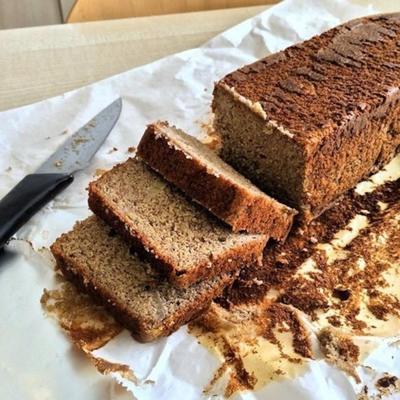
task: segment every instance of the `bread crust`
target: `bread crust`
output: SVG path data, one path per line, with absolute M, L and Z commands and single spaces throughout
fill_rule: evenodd
M 170 127 L 164 122 L 157 122 L 148 126 L 138 146 L 137 154 L 151 167 L 193 199 L 206 208 L 223 221 L 230 225 L 234 232 L 245 231 L 251 233 L 265 234 L 277 240 L 284 241 L 290 231 L 296 211 L 263 194 L 254 193 L 221 174 L 212 172 L 200 159 L 186 153 L 174 143 L 170 142 L 168 136 L 163 132 L 165 127 Z
M 261 262 L 264 247 L 268 239 L 266 235 L 260 235 L 252 241 L 228 250 L 220 254 L 215 258 L 206 262 L 193 266 L 188 270 L 184 271 L 176 269 L 172 260 L 166 255 L 161 253 L 155 248 L 151 244 L 150 240 L 141 232 L 134 231 L 129 221 L 124 214 L 118 212 L 98 191 L 96 187 L 96 182 L 89 184 L 89 206 L 92 211 L 114 229 L 137 251 L 140 256 L 149 261 L 154 268 L 173 285 L 178 288 L 186 288 L 199 281 L 203 280 L 226 273 L 232 273 L 237 271 L 246 266 L 253 265 Z
M 400 13 L 356 19 L 231 73 L 216 84 L 214 94 L 215 129 L 222 137 L 222 157 L 263 189 L 271 191 L 280 200 L 300 210 L 307 219 L 316 218 L 343 193 L 387 163 L 400 149 L 400 53 L 398 44 L 400 37 Z M 285 174 L 293 175 L 285 185 L 279 186 L 285 179 Z M 239 114 L 241 122 L 230 122 L 234 116 Z M 245 148 L 255 146 L 252 152 Z

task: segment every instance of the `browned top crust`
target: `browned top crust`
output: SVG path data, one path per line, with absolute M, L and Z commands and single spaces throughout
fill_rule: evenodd
M 293 139 L 301 144 L 313 147 L 311 143 L 317 144 L 334 130 L 350 122 L 356 121 L 358 117 L 372 113 L 383 114 L 388 104 L 400 98 L 399 92 L 400 80 L 400 13 L 378 15 L 354 20 L 339 26 L 309 40 L 294 46 L 244 67 L 228 75 L 218 83 L 235 89 L 238 94 L 254 102 L 258 102 L 266 114 L 268 120 L 274 121 L 294 135 Z

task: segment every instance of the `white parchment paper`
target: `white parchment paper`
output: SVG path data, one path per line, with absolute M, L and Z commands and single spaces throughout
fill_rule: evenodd
M 25 175 L 33 171 L 45 159 L 73 132 L 118 96 L 123 98 L 123 110 L 119 121 L 88 169 L 77 174 L 73 184 L 37 214 L 17 234 L 18 240 L 11 243 L 0 261 L 0 399 L 98 399 L 125 398 L 126 394 L 116 388 L 111 377 L 101 376 L 71 344 L 54 322 L 44 316 L 39 303 L 43 288 L 55 285 L 54 273 L 42 256 L 31 248 L 25 240 L 31 241 L 34 249 L 49 246 L 59 234 L 71 228 L 76 220 L 88 215 L 86 186 L 95 174 L 96 169 L 105 169 L 129 157 L 128 148 L 137 144 L 146 124 L 157 119 L 165 119 L 197 136 L 201 134 L 200 123 L 209 121 L 213 83 L 227 73 L 247 63 L 310 37 L 347 20 L 380 11 L 372 6 L 362 7 L 345 0 L 287 0 L 261 14 L 230 29 L 199 48 L 183 52 L 80 89 L 36 104 L 0 113 L 0 197 L 4 195 Z M 218 365 L 218 360 L 196 341 L 184 327 L 170 337 L 151 344 L 139 344 L 125 331 L 94 354 L 105 359 L 130 365 L 141 383 L 137 385 L 114 376 L 130 389 L 138 399 L 198 399 L 202 397 L 202 391 Z M 342 372 L 319 360 L 311 363 L 305 374 L 293 380 L 273 383 L 258 392 L 237 394 L 236 399 L 354 399 L 357 388 L 353 381 Z M 398 353 L 388 351 L 388 345 L 384 344 L 370 359 L 383 371 L 388 367 L 393 374 L 400 374 L 400 357 Z

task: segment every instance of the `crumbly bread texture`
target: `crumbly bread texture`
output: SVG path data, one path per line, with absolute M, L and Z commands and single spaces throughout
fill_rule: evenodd
M 160 282 L 157 275 L 147 262 L 141 261 L 126 242 L 101 220 L 93 216 L 85 220 L 77 223 L 72 231 L 63 235 L 52 245 L 51 250 L 59 267 L 65 276 L 105 305 L 118 321 L 131 330 L 137 340 L 145 342 L 153 340 L 159 337 L 168 335 L 190 320 L 201 314 L 209 305 L 212 299 L 219 294 L 226 285 L 230 283 L 233 277 L 226 274 L 194 285 L 187 289 L 179 289 L 175 288 L 167 282 Z
M 222 138 L 222 157 L 261 188 L 287 204 L 302 210 L 303 216 L 315 217 L 332 204 L 336 198 L 361 180 L 387 163 L 400 150 L 400 14 L 387 14 L 358 19 L 337 27 L 311 39 L 237 70 L 219 81 L 215 86 L 213 103 L 215 129 Z
M 114 167 L 111 171 L 107 172 L 89 186 L 89 205 L 92 211 L 123 235 L 143 256 L 150 260 L 153 266 L 163 272 L 176 287 L 186 287 L 208 277 L 216 276 L 221 273 L 235 271 L 261 260 L 267 239 L 266 235 L 234 233 L 205 210 L 193 203 L 140 160 L 136 158 Z
M 218 155 L 197 139 L 172 126 L 165 122 L 157 122 L 148 126 L 138 146 L 138 155 L 151 167 L 193 199 L 208 209 L 216 216 L 231 226 L 234 232 L 247 231 L 245 232 L 266 234 L 274 239 L 281 240 L 285 239 L 292 225 L 296 211 L 282 204 L 265 194 L 221 159 Z

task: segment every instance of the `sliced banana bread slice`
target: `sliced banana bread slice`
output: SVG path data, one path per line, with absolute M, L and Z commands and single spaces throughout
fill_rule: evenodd
M 99 216 L 119 232 L 144 256 L 151 260 L 153 266 L 163 272 L 176 287 L 186 287 L 202 279 L 223 273 L 237 270 L 260 260 L 267 240 L 266 235 L 234 233 L 205 210 L 192 202 L 139 159 L 130 159 L 124 163 L 118 165 L 103 175 L 89 186 L 89 207 Z
M 165 122 L 158 122 L 148 126 L 138 146 L 138 154 L 149 166 L 157 171 L 166 179 L 178 187 L 189 196 L 212 212 L 216 216 L 231 226 L 234 232 L 245 231 L 252 233 L 262 233 L 278 240 L 284 240 L 287 236 L 292 225 L 294 216 L 297 212 L 265 194 L 225 162 L 206 146 L 195 138 L 174 127 L 170 126 Z
M 206 309 L 214 297 L 220 294 L 223 289 L 233 278 L 227 274 L 194 285 L 187 289 L 176 289 L 166 281 L 160 282 L 157 275 L 147 262 L 143 262 L 132 251 L 127 243 L 102 221 L 93 215 L 86 220 L 77 223 L 72 231 L 63 235 L 52 245 L 51 250 L 56 259 L 58 266 L 65 276 L 106 306 L 116 319 L 132 331 L 137 340 L 146 342 L 171 333 Z

